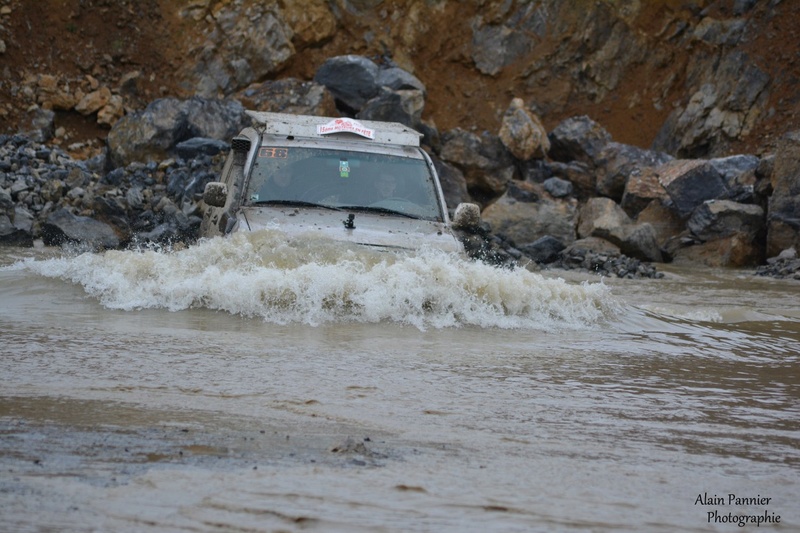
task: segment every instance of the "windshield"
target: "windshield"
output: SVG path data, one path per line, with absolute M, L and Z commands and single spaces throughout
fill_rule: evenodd
M 433 178 L 424 159 L 393 155 L 311 147 L 272 147 L 262 146 L 257 153 L 246 189 L 246 200 L 248 204 L 286 203 L 299 202 L 341 208 L 395 212 L 409 216 L 431 220 L 443 220 Z

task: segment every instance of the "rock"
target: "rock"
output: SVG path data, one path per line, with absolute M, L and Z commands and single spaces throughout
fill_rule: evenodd
M 127 115 L 114 124 L 107 138 L 110 162 L 115 167 L 126 166 L 134 162 L 153 162 L 166 159 L 168 152 L 180 142 L 195 137 L 203 137 L 228 141 L 240 131 L 245 121 L 244 109 L 238 102 L 194 97 L 188 100 L 181 100 L 170 98 L 155 100 L 142 111 Z
M 74 92 L 66 88 L 59 87 L 60 81 L 57 77 L 50 75 L 42 75 L 38 77 L 37 86 L 37 101 L 43 109 L 54 110 L 72 110 L 83 96 L 79 90 Z
M 379 87 L 377 81 L 379 68 L 375 63 L 366 57 L 355 55 L 346 55 L 331 58 L 325 61 L 314 75 L 314 81 L 326 87 L 334 97 L 338 107 L 351 114 L 355 114 L 371 99 L 378 95 Z
M 60 209 L 48 216 L 42 228 L 42 237 L 45 245 L 52 246 L 59 246 L 67 244 L 73 244 L 83 245 L 93 250 L 104 249 L 112 249 L 118 247 L 120 243 L 119 239 L 109 225 L 88 217 L 74 215 L 65 209 Z
M 564 243 L 551 235 L 547 235 L 529 244 L 520 247 L 520 250 L 528 257 L 537 263 L 551 263 L 557 260 L 560 254 L 566 247 Z
M 325 86 L 333 96 L 337 107 L 344 114 L 370 120 L 396 121 L 413 127 L 419 127 L 424 106 L 426 89 L 423 83 L 412 74 L 396 66 L 380 67 L 368 58 L 356 55 L 347 55 L 327 59 L 314 75 L 314 82 Z
M 378 86 L 385 87 L 394 91 L 411 90 L 421 91 L 424 100 L 427 92 L 425 85 L 415 76 L 409 72 L 399 67 L 393 66 L 378 69 L 376 81 Z
M 619 243 L 620 250 L 627 256 L 645 261 L 654 262 L 664 262 L 663 257 L 655 229 L 649 223 L 637 223 L 626 227 L 622 239 Z
M 790 248 L 785 250 L 784 250 L 775 258 L 779 261 L 786 260 L 793 260 L 797 259 L 798 255 L 796 248 Z
M 545 180 L 543 184 L 546 191 L 555 198 L 562 198 L 572 195 L 573 189 L 572 182 L 555 177 Z
M 462 172 L 456 167 L 443 161 L 434 155 L 430 157 L 439 176 L 446 204 L 450 210 L 454 209 L 458 204 L 471 201 L 467 188 L 466 181 Z
M 626 182 L 620 205 L 627 214 L 632 217 L 637 217 L 644 209 L 655 201 L 659 203 L 666 201 L 669 197 L 668 193 L 661 183 L 657 170 L 650 168 L 632 175 Z
M 83 96 L 75 106 L 75 110 L 85 116 L 90 115 L 97 112 L 104 107 L 110 102 L 112 95 L 110 89 L 104 86 Z
M 181 140 L 181 127 L 186 125 L 186 107 L 183 101 L 172 98 L 154 100 L 145 110 L 127 115 L 118 121 L 112 128 L 107 137 L 110 161 L 114 167 L 123 167 L 135 161 L 157 161 L 166 158 L 167 151 Z
M 332 116 L 336 114 L 336 109 L 333 98 L 323 85 L 312 81 L 304 81 L 293 78 L 282 79 L 253 84 L 236 94 L 238 98 L 247 109 L 256 109 L 271 112 L 326 116 Z
M 547 168 L 554 176 L 570 182 L 573 186 L 573 191 L 578 199 L 584 201 L 596 195 L 596 176 L 586 163 L 576 162 L 569 163 L 551 162 L 547 164 Z
M 596 156 L 595 164 L 598 169 L 598 175 L 596 183 L 597 193 L 612 199 L 617 202 L 621 201 L 624 195 L 628 181 L 652 172 L 653 169 L 674 159 L 667 154 L 650 150 L 644 150 L 637 147 L 609 141 Z
M 769 200 L 767 219 L 767 240 L 766 253 L 768 257 L 774 256 L 784 249 L 793 248 L 800 248 L 800 130 L 785 135 L 780 141 L 777 148 L 771 182 L 774 190 Z
M 553 163 L 540 159 L 533 159 L 525 161 L 517 161 L 517 165 L 522 181 L 542 184 L 548 179 L 554 176 L 554 165 L 567 166 L 561 163 Z M 571 181 L 567 179 L 566 181 Z
M 12 212 L 13 216 L 11 218 L 5 214 L 0 214 L 0 243 L 7 245 L 28 247 L 33 246 L 33 228 L 34 216 L 23 207 L 16 205 Z
M 730 141 L 745 137 L 758 119 L 765 111 L 769 96 L 767 89 L 770 83 L 770 76 L 759 68 L 746 54 L 739 50 L 733 50 L 719 57 L 715 54 L 697 57 L 696 64 L 690 66 L 692 73 L 696 73 L 697 85 L 692 88 L 694 92 L 685 107 L 675 109 L 666 120 L 653 143 L 653 149 L 677 155 L 682 158 L 703 158 L 723 151 Z
M 672 210 L 664 206 L 658 201 L 653 201 L 639 213 L 636 219 L 637 223 L 647 223 L 654 229 L 657 243 L 663 248 L 669 240 L 675 237 L 685 230 L 685 225 L 682 219 Z
M 32 140 L 36 142 L 46 142 L 53 138 L 55 131 L 55 113 L 49 109 L 37 108 L 29 114 L 28 128 L 23 133 Z
M 228 99 L 204 98 L 194 97 L 184 101 L 186 124 L 177 124 L 179 133 L 178 139 L 182 141 L 190 138 L 199 137 L 221 140 L 227 142 L 240 132 L 245 125 L 249 124 L 249 120 L 245 115 L 243 106 L 240 102 Z
M 472 50 L 471 55 L 477 69 L 484 74 L 491 76 L 495 76 L 506 66 L 527 54 L 533 49 L 534 43 L 531 35 L 524 31 L 501 24 L 483 24 L 483 20 L 479 19 L 472 24 Z
M 676 160 L 660 166 L 655 170 L 659 175 L 659 181 L 667 192 L 677 213 L 682 217 L 688 217 L 694 209 L 707 200 L 724 198 L 728 191 L 719 172 L 705 160 Z
M 596 162 L 601 152 L 611 140 L 611 135 L 597 123 L 586 116 L 568 118 L 563 121 L 547 135 L 550 142 L 549 158 L 559 162 L 570 163 L 574 161 L 583 162 L 593 169 L 597 166 Z
M 609 199 L 599 197 L 588 201 L 580 211 L 578 220 L 577 233 L 579 238 L 592 237 L 597 237 L 608 241 L 619 247 L 625 254 L 641 260 L 659 262 L 663 261 L 654 228 L 649 224 L 635 224 L 619 206 Z
M 741 203 L 753 203 L 757 201 L 755 187 L 757 180 L 756 173 L 760 165 L 760 160 L 757 156 L 742 154 L 719 158 L 710 159 L 709 162 L 720 174 L 728 190 L 728 198 Z
M 709 17 L 705 17 L 695 28 L 693 34 L 694 38 L 716 46 L 734 46 L 741 40 L 746 24 L 744 20 L 737 19 L 725 20 L 719 20 Z
M 298 49 L 313 46 L 319 46 L 333 38 L 336 32 L 336 20 L 325 0 L 296 0 L 282 4 L 283 13 L 286 21 L 291 27 L 293 34 L 292 41 Z
M 539 118 L 525 108 L 523 99 L 514 98 L 503 116 L 499 137 L 514 157 L 522 161 L 526 161 L 533 158 L 542 158 L 546 157 L 550 144 L 546 131 Z
M 763 260 L 763 254 L 760 247 L 747 234 L 736 233 L 731 235 L 703 243 L 679 248 L 673 254 L 673 262 L 677 264 L 700 264 L 714 268 L 725 267 L 732 267 L 755 266 Z
M 757 267 L 756 274 L 762 276 L 768 276 L 780 278 L 791 278 L 800 280 L 800 259 L 798 259 L 798 254 L 795 248 L 789 248 L 784 250 L 777 256 L 767 259 L 767 264 Z
M 757 205 L 747 204 L 741 204 L 727 200 L 712 200 L 706 202 L 694 210 L 687 223 L 688 229 L 702 241 L 708 241 L 738 233 L 748 234 L 753 241 L 762 233 L 765 226 L 765 218 L 763 209 Z
M 624 226 L 631 224 L 631 219 L 613 200 L 598 197 L 590 200 L 581 208 L 579 215 L 577 229 L 577 234 L 579 238 L 594 236 L 606 239 L 611 233 L 618 232 L 618 239 L 622 237 L 620 229 Z
M 459 128 L 445 132 L 442 136 L 442 148 L 439 156 L 444 160 L 458 167 L 464 173 L 471 196 L 476 200 L 488 202 L 502 195 L 507 188 L 515 173 L 515 168 L 512 157 L 498 137 L 486 132 L 480 136 Z
M 562 251 L 559 258 L 552 266 L 568 269 L 577 269 L 605 276 L 612 276 L 620 278 L 659 278 L 664 276 L 651 265 L 643 264 L 637 259 L 628 257 L 621 253 L 620 249 L 611 243 L 602 239 L 594 237 L 590 237 L 577 240 Z
M 416 129 L 421 120 L 424 103 L 424 97 L 422 92 L 418 90 L 394 90 L 381 86 L 377 96 L 367 101 L 356 115 L 357 119 L 394 122 L 398 122 Z
M 480 226 L 482 222 L 480 210 L 476 204 L 468 203 L 458 204 L 455 210 L 455 214 L 453 222 L 453 226 L 456 230 L 465 231 L 472 231 Z
M 547 199 L 540 185 L 518 182 L 514 182 L 500 199 L 483 210 L 482 219 L 491 225 L 493 232 L 505 239 L 513 242 L 517 246 L 524 246 L 532 243 L 545 236 L 550 236 L 567 245 L 575 240 L 575 227 L 577 215 L 576 201 L 552 200 Z
M 123 104 L 123 98 L 119 95 L 112 95 L 107 104 L 100 109 L 97 114 L 97 123 L 103 125 L 112 126 L 123 116 L 125 112 Z
M 214 24 L 206 39 L 196 48 L 190 52 L 194 60 L 186 62 L 179 72 L 179 78 L 185 80 L 184 86 L 187 92 L 208 98 L 231 94 L 259 79 L 263 79 L 283 68 L 295 54 L 292 28 L 284 22 L 282 12 L 276 3 L 251 2 L 244 6 L 238 2 L 221 4 L 210 19 Z

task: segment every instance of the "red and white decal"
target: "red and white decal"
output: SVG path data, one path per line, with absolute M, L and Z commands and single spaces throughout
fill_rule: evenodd
M 347 118 L 337 118 L 323 125 L 317 125 L 317 133 L 320 135 L 335 133 L 346 132 L 354 133 L 369 139 L 374 139 L 375 135 L 375 131 L 364 126 L 360 123 L 354 120 Z

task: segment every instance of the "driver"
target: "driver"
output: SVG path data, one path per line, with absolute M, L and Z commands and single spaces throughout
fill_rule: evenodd
M 379 200 L 391 198 L 396 196 L 397 181 L 394 175 L 386 173 L 382 173 L 375 182 L 375 187 L 379 196 Z
M 292 187 L 293 179 L 290 168 L 277 168 L 260 187 L 258 197 L 263 200 L 296 200 L 299 193 L 296 186 Z

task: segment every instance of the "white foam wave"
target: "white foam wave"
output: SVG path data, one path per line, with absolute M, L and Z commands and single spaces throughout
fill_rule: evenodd
M 109 308 L 127 310 L 160 307 L 174 311 L 199 307 L 220 310 L 281 324 L 297 322 L 313 325 L 339 321 L 374 322 L 393 321 L 424 329 L 473 325 L 483 327 L 538 329 L 581 329 L 590 327 L 613 315 L 619 306 L 603 283 L 570 284 L 561 279 L 549 279 L 523 269 L 501 269 L 431 250 L 404 255 L 373 251 L 322 240 L 307 239 L 292 241 L 279 232 L 268 231 L 200 241 L 197 245 L 175 251 L 154 250 L 118 251 L 41 260 L 24 260 L 25 268 L 44 276 L 63 279 L 82 285 L 87 293 Z

